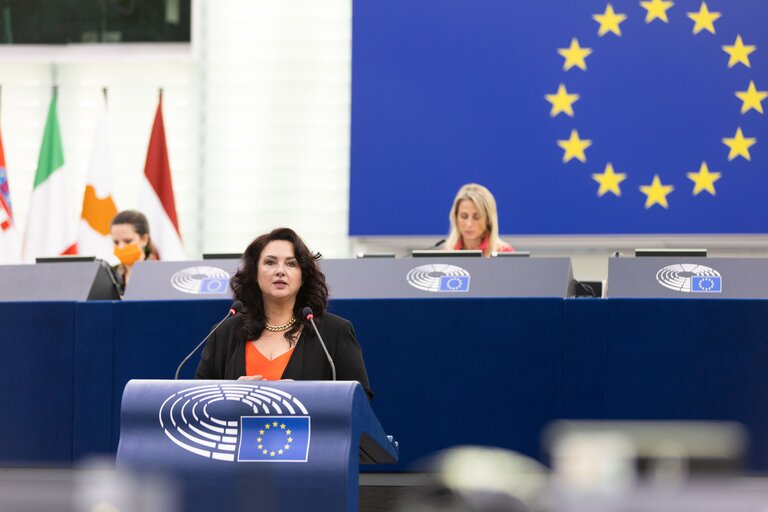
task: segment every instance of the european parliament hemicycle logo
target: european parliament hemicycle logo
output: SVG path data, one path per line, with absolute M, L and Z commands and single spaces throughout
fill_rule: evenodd
M 218 267 L 204 266 L 193 266 L 184 268 L 176 272 L 171 278 L 171 285 L 177 290 L 184 293 L 195 294 L 226 294 L 228 291 L 228 286 L 231 275 L 228 272 Z
M 411 269 L 406 276 L 406 281 L 413 287 L 423 291 L 440 293 L 441 292 L 455 293 L 458 292 L 469 292 L 470 276 L 469 272 L 462 268 L 454 265 L 442 264 L 427 264 Z
M 687 293 L 721 293 L 723 284 L 721 275 L 717 270 L 699 264 L 685 263 L 666 266 L 659 270 L 656 275 L 656 279 L 658 283 L 667 288 L 675 291 Z
M 233 462 L 307 462 L 311 433 L 311 417 L 305 406 L 298 399 L 283 391 L 262 385 L 226 384 L 212 384 L 192 387 L 175 393 L 167 398 L 160 408 L 159 415 L 160 425 L 169 440 L 181 449 L 204 458 Z

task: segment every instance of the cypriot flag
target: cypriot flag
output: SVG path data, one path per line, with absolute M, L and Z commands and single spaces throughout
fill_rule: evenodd
M 110 234 L 110 222 L 118 211 L 112 196 L 113 192 L 113 185 L 111 159 L 111 148 L 109 135 L 106 100 L 106 96 L 101 104 L 97 120 L 86 183 L 78 235 L 78 252 L 83 255 L 92 255 L 116 264 L 117 262 L 113 254 L 113 244 Z

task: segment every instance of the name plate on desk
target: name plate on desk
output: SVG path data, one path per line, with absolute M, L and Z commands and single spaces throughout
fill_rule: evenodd
M 566 297 L 572 295 L 573 282 L 570 258 L 454 258 L 374 259 L 337 259 L 321 260 L 320 266 L 327 279 L 332 299 L 389 298 Z M 238 268 L 239 260 L 207 260 L 183 262 L 140 262 L 136 264 L 124 300 L 152 300 L 219 299 L 231 297 L 228 281 Z
M 609 261 L 607 297 L 616 298 L 690 298 L 703 299 L 734 298 L 768 298 L 768 259 L 714 258 L 657 257 L 659 258 L 616 258 Z

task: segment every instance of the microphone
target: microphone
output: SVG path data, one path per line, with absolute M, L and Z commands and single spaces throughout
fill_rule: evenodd
M 443 245 L 446 241 L 446 239 L 441 239 L 433 245 L 430 249 L 436 249 Z
M 174 380 L 178 380 L 181 369 L 200 347 L 203 346 L 210 337 L 226 319 L 237 314 L 243 307 L 243 303 L 237 299 L 231 305 L 227 314 L 220 322 L 216 324 L 205 338 L 185 357 L 178 367 L 175 373 Z
M 310 307 L 306 307 L 301 311 L 306 320 L 310 321 L 311 324 L 319 340 L 325 354 L 331 367 L 332 373 L 332 380 L 336 382 L 336 372 L 335 365 L 319 332 L 314 321 L 314 315 L 312 310 Z

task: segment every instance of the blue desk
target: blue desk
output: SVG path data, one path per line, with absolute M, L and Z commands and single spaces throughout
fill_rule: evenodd
M 752 435 L 751 468 L 768 470 L 768 406 L 763 398 L 768 380 L 768 300 L 565 299 L 374 299 L 332 301 L 331 310 L 353 321 L 362 346 L 376 398 L 371 403 L 381 423 L 401 441 L 401 470 L 423 455 L 454 444 L 473 443 L 504 446 L 538 458 L 542 456 L 539 439 L 542 426 L 556 418 L 728 419 L 744 422 Z M 69 463 L 91 452 L 113 453 L 117 449 L 119 404 L 123 387 L 129 379 L 170 379 L 178 363 L 226 312 L 228 300 L 200 301 L 37 303 L 0 303 L 0 376 L 0 394 L 4 413 L 0 419 L 0 459 L 4 461 Z M 198 361 L 192 360 L 181 375 L 190 378 Z

